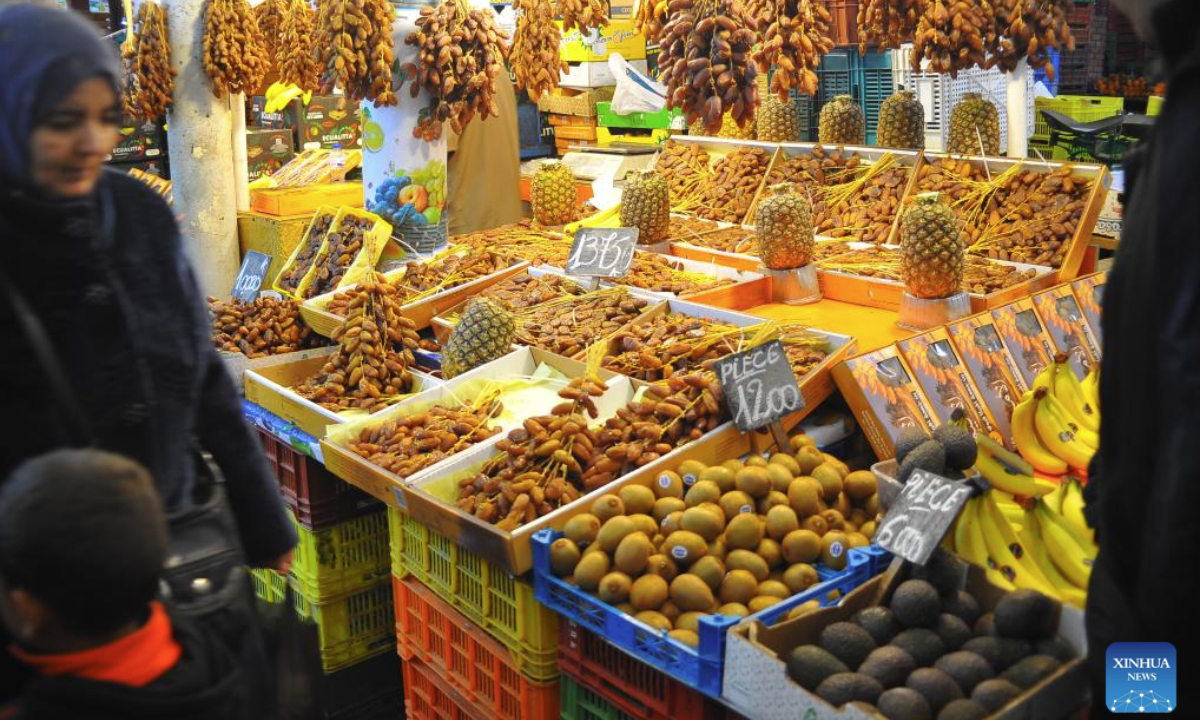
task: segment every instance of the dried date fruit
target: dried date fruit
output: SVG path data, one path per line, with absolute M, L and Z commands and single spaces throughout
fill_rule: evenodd
M 265 43 L 252 10 L 246 0 L 208 0 L 205 10 L 205 21 L 202 45 L 203 65 L 213 84 L 212 90 L 216 97 L 257 90 L 271 67 Z
M 295 259 L 289 265 L 284 268 L 276 282 L 280 288 L 289 293 L 295 293 L 301 282 L 316 260 L 317 254 L 335 218 L 332 214 L 325 213 L 318 216 L 311 225 L 306 235 L 301 241 L 301 248 Z
M 531 101 L 536 103 L 542 96 L 558 86 L 560 72 L 565 73 L 569 67 L 560 54 L 562 34 L 554 21 L 555 12 L 549 0 L 514 0 L 513 8 L 517 15 L 517 25 L 514 31 L 510 56 L 517 89 L 526 91 Z
M 208 308 L 211 320 L 211 336 L 213 344 L 218 350 L 242 354 L 251 359 L 301 350 L 324 345 L 323 339 L 313 333 L 300 316 L 298 301 L 260 297 L 250 302 L 240 300 L 224 301 L 209 297 Z
M 769 165 L 771 156 L 761 148 L 744 148 L 733 151 L 716 163 L 705 187 L 704 196 L 696 213 L 699 217 L 710 220 L 739 223 L 747 216 Z
M 318 9 L 314 50 L 320 74 L 320 91 L 330 95 L 339 86 L 350 101 L 368 100 L 377 106 L 393 106 L 398 103 L 392 84 L 392 67 L 395 47 L 392 33 L 395 11 L 388 0 L 321 0 Z
M 143 2 L 138 9 L 132 30 L 121 47 L 124 81 L 122 97 L 124 113 L 129 117 L 153 120 L 162 117 L 171 103 L 174 79 L 177 73 L 170 66 L 169 37 L 165 12 L 157 2 Z
M 793 89 L 812 96 L 817 94 L 818 78 L 815 70 L 821 58 L 836 46 L 831 34 L 831 16 L 824 4 L 815 0 L 773 0 L 765 17 L 765 32 L 755 56 L 760 72 L 766 73 L 772 68 L 776 68 L 770 77 L 770 90 L 784 103 L 791 103 L 790 93 Z M 760 28 L 764 25 L 760 18 Z

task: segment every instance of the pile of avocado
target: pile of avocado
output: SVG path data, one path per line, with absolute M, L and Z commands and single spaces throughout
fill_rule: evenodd
M 1003 596 L 992 613 L 983 614 L 975 597 L 959 587 L 957 561 L 940 549 L 925 567 L 913 566 L 910 578 L 896 588 L 888 604 L 863 609 L 848 622 L 831 623 L 821 632 L 818 644 L 797 646 L 786 657 L 788 673 L 793 681 L 837 707 L 853 701 L 867 703 L 889 720 L 982 720 L 1049 676 L 1076 655 L 1070 644 L 1055 632 L 1060 609 L 1058 601 L 1034 591 L 1018 590 Z
M 938 427 L 931 436 L 921 428 L 907 427 L 901 431 L 895 442 L 896 460 L 899 464 L 897 479 L 902 484 L 907 482 L 913 471 L 920 469 L 954 480 L 964 479 L 963 473 L 974 465 L 977 455 L 977 443 L 962 415 L 962 410 L 956 410 L 950 422 Z

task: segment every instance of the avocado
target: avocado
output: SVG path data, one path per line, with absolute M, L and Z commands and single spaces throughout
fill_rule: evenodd
M 823 629 L 820 635 L 820 646 L 832 654 L 851 668 L 857 668 L 877 646 L 870 633 L 857 625 L 847 622 L 836 622 Z
M 902 686 L 907 678 L 917 667 L 916 663 L 908 653 L 895 646 L 884 646 L 873 650 L 859 667 L 858 672 L 873 678 L 877 681 L 886 689 Z
M 922 469 L 939 475 L 945 472 L 945 466 L 946 460 L 945 451 L 941 445 L 933 440 L 928 440 L 910 452 L 900 465 L 897 478 L 902 484 L 906 483 L 912 472 L 917 469 Z
M 973 631 L 976 636 L 994 636 L 998 635 L 995 624 L 995 618 L 993 613 L 987 613 L 980 616 L 973 626 Z
M 960 618 L 969 628 L 973 628 L 980 616 L 981 612 L 979 605 L 975 598 L 964 590 L 959 590 L 949 598 L 943 598 L 943 611 Z
M 984 720 L 989 713 L 987 709 L 977 702 L 969 699 L 957 699 L 948 703 L 938 715 L 936 720 Z
M 928 703 L 922 695 L 916 691 L 906 687 L 899 687 L 886 690 L 879 698 L 876 706 L 880 713 L 889 720 L 933 720 L 933 715 Z
M 854 616 L 853 621 L 869 633 L 878 645 L 883 645 L 890 642 L 900 632 L 901 628 L 890 609 L 882 606 L 874 606 L 862 610 Z
M 1007 680 L 996 678 L 995 679 L 985 680 L 975 687 L 970 698 L 983 706 L 987 711 L 992 713 L 996 712 L 1021 694 L 1022 690 Z
M 946 653 L 946 648 L 943 642 L 937 634 L 931 630 L 925 629 L 910 629 L 900 633 L 889 643 L 903 650 L 911 656 L 919 667 L 929 667 L 940 657 Z
M 1034 655 L 1025 658 L 1005 670 L 1001 676 L 1004 679 L 1023 689 L 1027 690 L 1037 684 L 1057 670 L 1062 665 L 1058 660 L 1047 655 Z
M 933 434 L 933 439 L 940 443 L 945 451 L 947 468 L 957 470 L 965 470 L 972 467 L 975 463 L 977 455 L 977 444 L 969 429 L 953 424 L 945 424 L 936 429 Z
M 910 578 L 925 580 L 932 584 L 942 598 L 947 598 L 955 596 L 959 590 L 961 578 L 963 574 L 964 566 L 949 553 L 939 546 L 934 551 L 925 566 L 913 565 Z
M 1065 638 L 1060 635 L 1055 635 L 1054 637 L 1042 639 L 1034 644 L 1034 653 L 1041 655 L 1047 655 L 1056 658 L 1062 662 L 1066 662 L 1076 657 L 1076 653 L 1073 647 L 1069 644 Z
M 814 691 L 826 678 L 839 673 L 849 673 L 849 668 L 837 658 L 825 650 L 815 645 L 806 645 L 795 648 L 787 656 L 787 671 L 792 680 L 807 690 Z
M 969 696 L 976 686 L 981 682 L 995 677 L 995 671 L 989 662 L 978 654 L 966 651 L 957 651 L 946 655 L 936 661 L 933 667 L 944 672 L 955 680 L 965 695 Z
M 1024 639 L 1033 641 L 1049 637 L 1053 635 L 1058 623 L 1061 606 L 1060 602 L 1034 590 L 1018 589 L 1005 595 L 997 604 L 994 610 L 996 631 L 1000 636 Z
M 924 430 L 914 427 L 904 427 L 898 435 L 895 442 L 896 460 L 899 463 L 903 463 L 909 453 L 930 439 L 930 437 Z
M 817 695 L 837 708 L 849 702 L 859 701 L 874 704 L 883 692 L 883 687 L 873 678 L 857 673 L 838 673 L 827 678 L 819 685 L 816 691 Z
M 963 694 L 958 684 L 948 675 L 943 671 L 932 668 L 921 668 L 911 673 L 906 682 L 906 686 L 918 692 L 925 698 L 933 712 L 938 713 L 953 700 L 962 698 Z
M 929 582 L 922 580 L 906 580 L 896 589 L 889 604 L 897 620 L 906 628 L 933 628 L 942 612 L 940 598 L 936 589 Z
M 944 642 L 948 650 L 954 651 L 959 649 L 969 640 L 973 638 L 971 630 L 960 618 L 944 612 L 939 618 L 933 629 Z

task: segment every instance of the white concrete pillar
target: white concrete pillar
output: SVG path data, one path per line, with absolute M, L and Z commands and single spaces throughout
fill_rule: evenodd
M 1026 158 L 1028 154 L 1028 135 L 1030 130 L 1027 126 L 1030 99 L 1027 93 L 1027 76 L 1030 71 L 1026 60 L 1021 60 L 1015 69 L 1007 75 L 1007 156 L 1011 158 Z
M 250 209 L 247 144 L 247 130 L 245 120 L 245 93 L 239 93 L 228 97 L 231 116 L 231 146 L 233 170 L 235 182 L 235 190 L 236 208 L 238 212 L 245 212 Z

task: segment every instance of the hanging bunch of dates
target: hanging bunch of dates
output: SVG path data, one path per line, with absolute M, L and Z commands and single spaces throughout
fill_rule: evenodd
M 315 14 L 306 0 L 284 0 L 286 9 L 281 21 L 280 30 L 281 38 L 278 44 L 275 57 L 281 83 L 294 85 L 305 91 L 316 91 L 319 86 L 319 69 L 315 55 L 311 49 L 315 46 L 313 37 Z
M 558 8 L 563 22 L 563 30 L 566 34 L 576 29 L 585 37 L 589 35 L 593 29 L 597 29 L 609 25 L 609 3 L 605 0 L 560 0 Z
M 985 68 L 989 66 L 988 49 L 995 46 L 997 19 L 989 0 L 927 0 L 918 20 L 911 57 L 913 71 L 921 71 L 923 59 L 929 61 L 928 70 L 957 77 L 958 71 L 976 67 Z
M 121 47 L 124 75 L 123 105 L 125 114 L 132 118 L 156 119 L 163 115 L 171 101 L 175 72 L 170 66 L 169 38 L 165 12 L 157 2 L 143 2 L 137 11 L 132 32 Z
M 554 21 L 555 13 L 550 0 L 514 0 L 513 7 L 518 17 L 511 50 L 512 68 L 518 90 L 526 90 L 531 101 L 537 102 L 540 97 L 557 87 L 560 73 L 567 71 L 567 64 L 561 59 L 560 50 L 562 34 Z
M 822 57 L 836 46 L 831 34 L 831 16 L 825 5 L 817 0 L 774 0 L 773 11 L 769 12 L 761 42 L 755 53 L 758 69 L 764 74 L 773 66 L 775 70 L 770 79 L 770 92 L 775 93 L 784 104 L 790 102 L 789 95 L 793 89 L 811 96 L 817 95 L 818 77 L 815 71 Z
M 1075 42 L 1067 19 L 1073 8 L 1072 0 L 994 0 L 995 20 L 999 38 L 993 49 L 992 64 L 1006 71 L 1013 71 L 1023 58 L 1031 68 L 1044 70 L 1050 80 L 1054 80 L 1054 70 L 1048 54 L 1050 49 L 1070 51 L 1075 50 Z
M 898 48 L 904 43 L 908 42 L 914 37 L 925 0 L 864 0 L 859 6 L 857 18 L 860 54 L 866 54 L 869 45 L 876 45 L 880 48 Z
M 227 93 L 251 92 L 259 88 L 269 69 L 270 63 L 266 46 L 253 11 L 246 0 L 209 0 L 205 10 L 203 42 L 203 67 L 213 83 L 212 89 L 215 96 L 221 97 Z
M 320 74 L 320 92 L 331 95 L 338 86 L 352 103 L 368 99 L 377 106 L 393 106 L 398 103 L 392 87 L 392 66 L 394 58 L 394 43 L 391 32 L 396 13 L 388 0 L 322 0 L 318 7 L 315 52 Z
M 739 0 L 669 0 L 669 21 L 663 31 L 659 64 L 662 69 L 661 81 L 668 87 L 668 106 L 683 110 L 688 125 L 703 121 L 706 130 L 715 135 L 721 129 L 723 116 L 728 112 L 740 128 L 753 121 L 758 103 L 757 86 L 757 68 L 751 60 L 751 48 L 757 41 L 757 24 Z
M 634 12 L 635 29 L 645 37 L 648 44 L 658 44 L 661 39 L 664 28 L 667 22 L 668 8 L 668 0 L 638 0 Z
M 504 71 L 503 64 L 507 59 L 507 34 L 496 25 L 494 12 L 489 9 L 473 9 L 463 0 L 444 0 L 436 7 L 423 7 L 416 22 L 419 28 L 405 39 L 406 44 L 419 47 L 417 78 L 410 92 L 415 99 L 423 87 L 430 96 L 431 102 L 427 113 L 423 110 L 413 135 L 431 142 L 441 136 L 443 123 L 449 121 L 453 131 L 458 134 L 477 114 L 483 120 L 500 114 L 495 100 L 496 78 Z
M 285 15 L 288 11 L 289 0 L 266 0 L 253 8 L 254 15 L 263 39 L 269 60 L 278 64 L 280 41 Z

